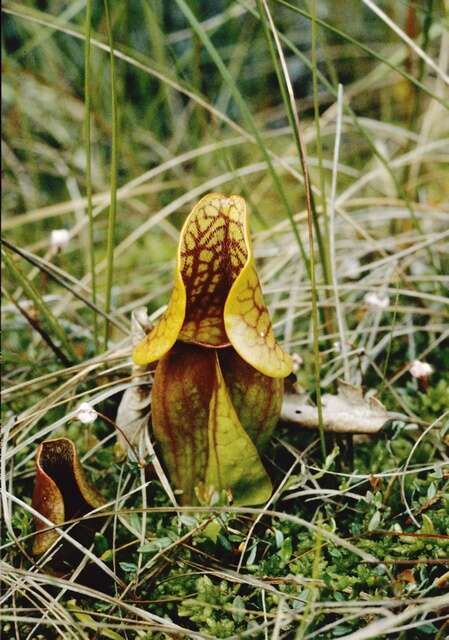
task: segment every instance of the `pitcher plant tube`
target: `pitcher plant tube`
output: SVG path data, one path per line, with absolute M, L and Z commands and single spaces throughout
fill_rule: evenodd
M 276 342 L 255 266 L 249 231 L 246 204 L 243 198 L 213 193 L 206 196 L 193 208 L 182 228 L 178 247 L 174 287 L 167 309 L 153 330 L 133 350 L 134 363 L 144 366 L 157 361 L 152 394 L 152 418 L 154 434 L 172 482 L 180 494 L 183 505 L 205 502 L 216 492 L 221 496 L 226 495 L 236 505 L 262 504 L 272 493 L 271 481 L 258 455 L 268 441 L 280 415 L 283 393 L 283 379 L 292 371 L 292 361 Z

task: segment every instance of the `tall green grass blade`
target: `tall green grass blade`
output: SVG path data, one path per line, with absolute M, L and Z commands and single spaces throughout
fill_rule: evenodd
M 84 86 L 84 127 L 86 158 L 86 206 L 89 223 L 88 227 L 89 247 L 89 254 L 92 294 L 92 300 L 95 306 L 97 301 L 94 243 L 94 226 L 93 213 L 92 190 L 92 159 L 91 104 L 91 32 L 92 10 L 92 0 L 86 0 L 85 34 L 84 47 L 84 77 L 85 81 Z M 94 346 L 96 353 L 98 350 L 98 323 L 97 314 L 93 313 L 93 322 Z
M 311 53 L 312 81 L 313 97 L 314 119 L 316 130 L 316 151 L 318 159 L 319 176 L 320 184 L 320 200 L 324 230 L 324 235 L 323 242 L 325 259 L 327 263 L 326 268 L 326 273 L 330 275 L 329 244 L 329 224 L 328 220 L 326 190 L 325 175 L 323 167 L 323 158 L 320 121 L 318 81 L 318 76 L 317 72 L 318 68 L 317 45 L 318 37 L 316 26 L 316 10 L 317 0 L 312 0 L 312 16 Z
M 111 306 L 112 287 L 114 268 L 114 251 L 117 204 L 117 180 L 118 146 L 119 142 L 118 133 L 118 109 L 114 51 L 111 19 L 108 0 L 104 0 L 105 13 L 110 52 L 111 102 L 112 111 L 111 170 L 110 174 L 111 186 L 111 199 L 108 220 L 107 245 L 107 268 L 106 281 L 105 310 L 106 314 L 110 314 Z M 107 318 L 105 322 L 104 341 L 104 348 L 106 349 L 108 345 L 109 331 L 109 322 Z
M 335 226 L 335 204 L 337 192 L 337 177 L 341 136 L 344 99 L 343 94 L 343 87 L 340 83 L 338 93 L 335 137 L 331 189 L 329 207 L 329 251 L 331 266 L 332 285 L 335 299 L 335 314 L 339 333 L 340 347 L 343 363 L 344 380 L 349 383 L 350 381 L 350 368 L 349 359 L 347 353 L 348 349 L 347 345 L 345 316 L 341 305 L 338 287 L 337 262 L 335 244 L 336 235 Z

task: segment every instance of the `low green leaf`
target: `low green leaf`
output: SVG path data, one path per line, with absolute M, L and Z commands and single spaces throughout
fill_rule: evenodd
M 137 570 L 137 567 L 135 563 L 129 562 L 120 562 L 119 565 L 122 570 L 127 573 L 135 574 Z
M 371 531 L 376 530 L 379 526 L 381 520 L 381 516 L 380 511 L 376 510 L 372 516 L 369 522 L 368 526 L 368 530 Z
M 241 596 L 237 595 L 232 602 L 232 607 L 236 610 L 232 612 L 232 617 L 236 622 L 240 622 L 244 620 L 245 616 L 245 602 Z
M 287 564 L 290 559 L 291 558 L 293 549 L 292 548 L 292 542 L 291 538 L 286 538 L 283 542 L 278 554 L 283 564 Z
M 158 552 L 170 546 L 174 542 L 168 537 L 163 537 L 148 543 L 146 543 L 138 548 L 139 553 L 151 553 Z
M 216 520 L 214 520 L 208 524 L 204 529 L 203 531 L 204 535 L 214 543 L 216 543 L 218 538 L 219 533 L 221 529 L 221 524 Z

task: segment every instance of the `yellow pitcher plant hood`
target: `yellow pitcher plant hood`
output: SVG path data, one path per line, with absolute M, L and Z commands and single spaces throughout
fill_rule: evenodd
M 216 192 L 204 197 L 196 204 L 186 220 L 180 234 L 174 287 L 167 309 L 157 325 L 133 351 L 134 362 L 139 365 L 145 365 L 161 359 L 173 346 L 177 340 L 215 349 L 231 345 L 246 362 L 264 375 L 274 378 L 285 378 L 292 370 L 291 357 L 281 349 L 275 338 L 255 267 L 250 238 L 245 199 L 235 195 L 227 197 Z

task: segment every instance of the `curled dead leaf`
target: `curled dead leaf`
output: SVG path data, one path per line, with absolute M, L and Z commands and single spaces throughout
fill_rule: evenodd
M 326 394 L 322 396 L 324 430 L 329 432 L 373 434 L 378 432 L 389 419 L 388 412 L 380 401 L 373 397 L 364 397 L 362 389 L 340 380 L 338 380 L 338 395 Z M 304 395 L 290 393 L 285 395 L 280 418 L 307 428 L 318 428 L 318 409 L 309 403 Z
M 133 363 L 132 369 L 133 377 L 132 385 L 124 393 L 118 408 L 116 419 L 117 433 L 117 443 L 120 450 L 126 452 L 137 443 L 143 428 L 148 425 L 151 400 L 151 387 L 147 365 L 141 366 Z M 133 347 L 140 343 L 151 330 L 152 326 L 146 308 L 140 307 L 133 311 L 131 319 L 131 340 Z
M 117 442 L 120 448 L 123 452 L 127 452 L 129 448 L 136 444 L 143 429 L 148 425 L 151 402 L 151 388 L 147 381 L 147 384 L 129 387 L 124 393 L 121 400 L 116 417 L 117 435 Z
M 140 343 L 151 330 L 153 325 L 150 319 L 149 320 L 147 309 L 144 307 L 138 307 L 132 312 L 131 321 L 131 341 L 133 347 Z

